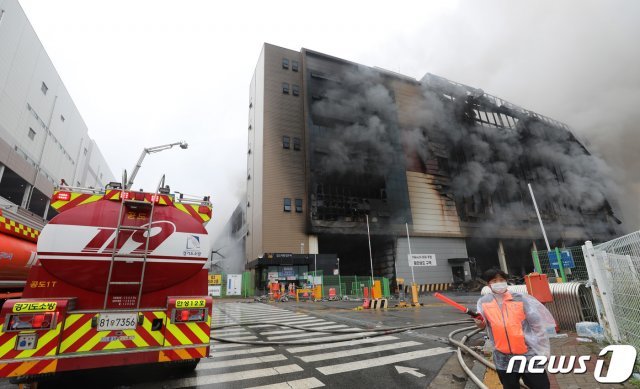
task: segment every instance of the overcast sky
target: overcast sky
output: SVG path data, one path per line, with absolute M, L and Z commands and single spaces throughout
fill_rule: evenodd
M 148 156 L 134 186 L 153 189 L 163 171 L 172 189 L 195 194 L 211 194 L 214 207 L 213 233 L 228 219 L 245 187 L 249 85 L 263 41 L 296 50 L 303 47 L 371 66 L 378 66 L 419 79 L 428 72 L 476 87 L 514 103 L 569 124 L 594 153 L 604 155 L 621 185 L 619 191 L 623 209 L 619 215 L 628 231 L 640 229 L 640 72 L 640 1 L 461 1 L 415 2 L 363 1 L 281 2 L 158 1 L 19 0 L 36 31 L 116 177 L 133 166 L 142 148 L 185 139 L 190 145 L 189 150 L 176 149 Z

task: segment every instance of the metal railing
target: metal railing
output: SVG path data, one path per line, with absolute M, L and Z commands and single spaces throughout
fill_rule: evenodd
M 0 196 L 0 211 L 8 218 L 26 226 L 39 230 L 42 230 L 46 222 L 42 217 L 32 212 L 27 210 L 16 204 Z
M 640 349 L 640 230 L 619 238 L 594 246 L 588 240 L 583 247 L 589 272 L 589 280 L 598 312 L 598 319 L 610 341 L 628 343 Z

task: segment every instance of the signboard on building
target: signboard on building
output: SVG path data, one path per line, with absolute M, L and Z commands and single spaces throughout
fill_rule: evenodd
M 241 291 L 242 275 L 240 274 L 231 274 L 227 275 L 227 288 L 226 295 L 229 296 L 234 296 L 241 295 Z
M 409 254 L 408 256 L 409 266 L 413 267 L 424 266 L 437 266 L 435 254 Z
M 562 260 L 563 268 L 574 268 L 575 266 L 574 260 L 569 250 L 563 250 L 565 251 L 560 251 L 560 255 Z M 550 264 L 551 269 L 559 269 L 558 260 L 555 251 L 549 251 L 548 253 Z
M 220 274 L 209 274 L 208 277 L 208 284 L 211 285 L 221 285 L 222 277 L 222 275 Z
M 269 282 L 275 282 L 277 281 L 279 277 L 278 272 L 268 272 L 268 273 L 267 277 Z
M 282 276 L 285 277 L 290 277 L 295 275 L 294 268 L 291 266 L 286 266 L 282 267 Z
M 209 285 L 208 288 L 208 293 L 210 296 L 214 296 L 217 297 L 221 296 L 221 285 Z

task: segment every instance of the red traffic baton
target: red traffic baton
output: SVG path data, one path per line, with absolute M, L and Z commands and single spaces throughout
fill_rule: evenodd
M 466 307 L 447 297 L 441 294 L 436 292 L 434 296 L 447 304 L 471 316 L 475 319 L 482 320 L 484 320 L 481 314 L 478 313 Z

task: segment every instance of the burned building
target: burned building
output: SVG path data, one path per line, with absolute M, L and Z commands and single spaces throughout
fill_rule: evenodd
M 410 242 L 412 253 L 435 254 L 437 267 L 415 268 L 416 283 L 450 283 L 454 278 L 469 279 L 475 272 L 498 265 L 516 275 L 532 270 L 531 248 L 544 246 L 527 184 L 532 183 L 552 245 L 571 244 L 585 239 L 602 240 L 616 234 L 617 221 L 606 198 L 611 186 L 604 162 L 589 153 L 564 124 L 505 101 L 477 89 L 430 74 L 419 80 L 382 69 L 362 65 L 306 49 L 297 52 L 265 43 L 251 83 L 249 107 L 248 140 L 246 261 L 252 263 L 275 253 L 334 254 L 339 258 L 342 274 L 369 274 L 368 229 L 371 239 L 374 274 L 411 280 L 407 257 Z

